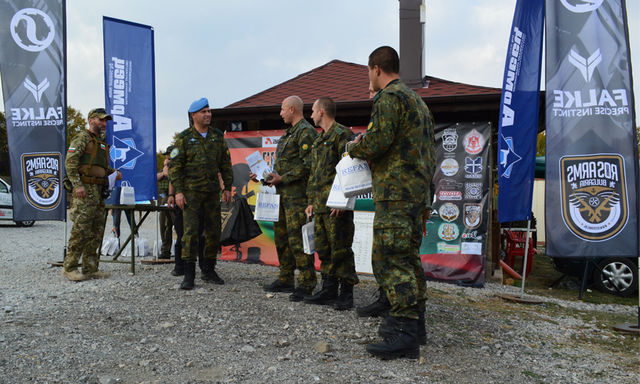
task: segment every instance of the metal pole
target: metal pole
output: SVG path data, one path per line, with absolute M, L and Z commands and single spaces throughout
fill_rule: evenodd
M 527 228 L 525 244 L 524 252 L 523 265 L 522 281 L 521 288 L 521 292 L 520 297 L 524 297 L 524 289 L 526 277 L 527 270 L 528 254 L 529 245 L 530 233 L 530 227 L 531 221 L 530 218 L 527 222 Z

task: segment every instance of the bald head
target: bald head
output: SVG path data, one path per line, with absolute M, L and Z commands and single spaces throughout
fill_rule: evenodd
M 303 118 L 303 109 L 304 105 L 302 99 L 297 96 L 293 95 L 284 99 L 282 103 L 281 110 L 280 114 L 286 124 L 294 125 Z

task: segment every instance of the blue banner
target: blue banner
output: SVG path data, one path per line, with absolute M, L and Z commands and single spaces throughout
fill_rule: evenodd
M 134 187 L 136 201 L 157 199 L 156 162 L 155 80 L 154 61 L 154 36 L 152 27 L 111 18 L 103 17 L 105 92 L 105 107 L 114 119 L 107 124 L 107 139 L 110 146 L 110 162 L 112 167 L 121 171 L 124 180 L 128 181 Z
M 517 0 L 505 64 L 500 110 L 498 148 L 498 180 L 499 184 L 498 205 L 498 218 L 500 222 L 526 220 L 531 218 L 531 210 L 534 179 L 539 107 L 542 52 L 542 41 L 544 25 L 544 0 Z

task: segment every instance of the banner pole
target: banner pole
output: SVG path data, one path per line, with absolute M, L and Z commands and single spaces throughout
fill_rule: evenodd
M 528 255 L 529 246 L 530 232 L 530 227 L 531 221 L 530 218 L 527 222 L 527 228 L 525 246 L 524 251 L 522 280 L 520 297 L 524 297 L 524 289 L 526 278 L 527 269 Z

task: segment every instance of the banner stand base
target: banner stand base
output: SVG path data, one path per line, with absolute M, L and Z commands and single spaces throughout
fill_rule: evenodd
M 627 334 L 636 335 L 636 336 L 640 335 L 640 326 L 637 324 L 626 323 L 622 324 L 617 324 L 611 328 L 620 333 Z
M 519 296 L 508 294 L 496 294 L 495 296 L 500 298 L 506 301 L 515 302 L 522 304 L 529 304 L 538 305 L 543 303 L 543 301 L 538 299 L 530 298 L 528 298 L 523 295 L 524 296 Z

